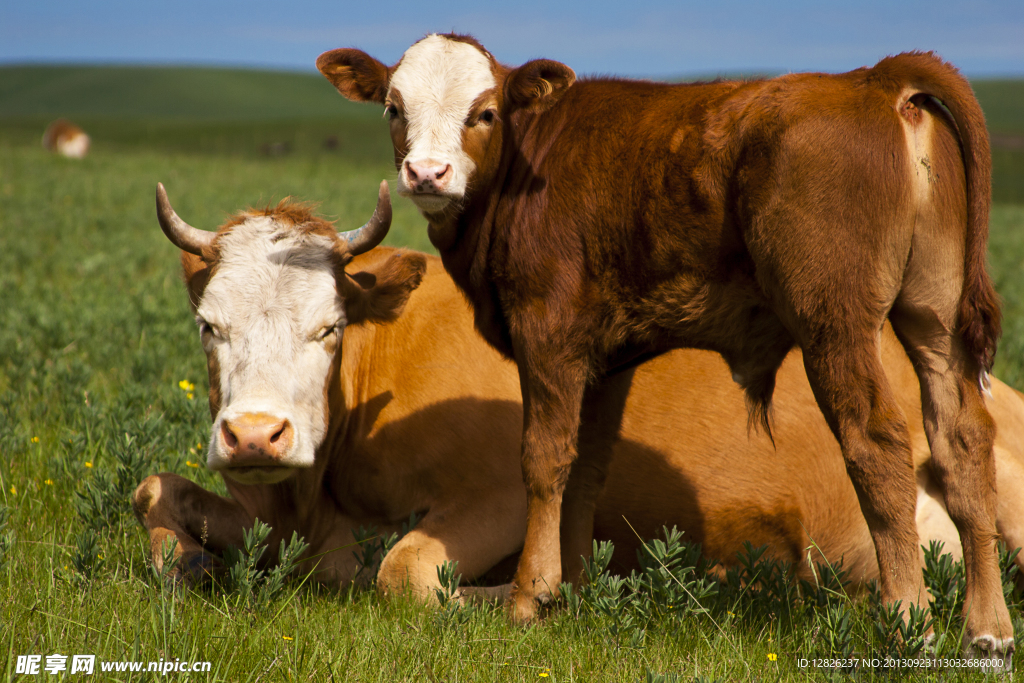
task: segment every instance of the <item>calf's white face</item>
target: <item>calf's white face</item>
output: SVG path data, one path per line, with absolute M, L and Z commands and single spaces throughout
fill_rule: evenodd
M 538 114 L 554 105 L 575 82 L 575 73 L 563 64 L 549 60 L 534 60 L 512 70 L 496 62 L 481 45 L 469 36 L 431 34 L 408 49 L 398 64 L 390 68 L 358 49 L 344 48 L 323 53 L 317 60 L 318 69 L 347 99 L 383 104 L 390 122 L 400 193 L 411 198 L 428 219 L 450 217 L 461 209 L 464 199 L 477 188 L 488 184 L 499 168 L 504 126 L 510 125 L 511 114 L 524 109 Z
M 254 217 L 224 233 L 219 240 L 220 260 L 205 289 L 196 311 L 202 342 L 214 369 L 209 380 L 219 382 L 220 409 L 214 421 L 208 453 L 208 466 L 245 483 L 271 483 L 288 477 L 291 469 L 313 466 L 315 450 L 325 436 L 328 418 L 326 385 L 337 346 L 346 323 L 344 305 L 336 290 L 331 238 L 315 234 L 303 234 L 268 217 Z
M 441 211 L 452 201 L 462 197 L 477 165 L 464 148 L 464 129 L 493 121 L 495 79 L 490 59 L 477 46 L 432 34 L 409 48 L 391 77 L 385 106 L 392 125 L 393 138 L 403 138 L 408 149 L 399 168 L 398 188 L 400 193 L 411 198 L 422 211 L 432 214 Z

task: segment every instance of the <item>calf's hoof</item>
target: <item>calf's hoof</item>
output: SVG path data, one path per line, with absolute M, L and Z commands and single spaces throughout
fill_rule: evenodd
M 507 604 L 509 608 L 511 618 L 515 623 L 526 624 L 536 621 L 540 618 L 540 610 L 551 602 L 553 596 L 546 590 L 536 595 L 528 595 L 520 590 L 514 589 Z
M 1012 670 L 1012 658 L 1015 647 L 1014 638 L 999 638 L 989 635 L 984 635 L 975 638 L 966 645 L 964 650 L 966 658 L 981 660 L 982 665 L 976 668 L 981 671 L 988 673 L 1002 673 L 1009 674 Z

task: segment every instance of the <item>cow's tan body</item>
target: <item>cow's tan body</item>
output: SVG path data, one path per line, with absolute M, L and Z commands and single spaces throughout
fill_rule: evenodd
M 220 497 L 175 474 L 147 477 L 134 496 L 135 510 L 149 532 L 154 561 L 160 562 L 162 541 L 177 536 L 183 568 L 195 567 L 203 552 L 218 554 L 229 544 L 241 545 L 243 532 L 258 518 L 274 527 L 271 549 L 295 530 L 308 541 L 318 580 L 338 587 L 357 578 L 353 530 L 373 525 L 385 532 L 397 531 L 413 511 L 423 518 L 383 561 L 378 584 L 384 592 L 408 589 L 427 598 L 438 584 L 436 566 L 455 559 L 465 580 L 477 577 L 523 546 L 527 504 L 519 463 L 522 416 L 516 368 L 485 343 L 474 330 L 471 311 L 436 258 L 428 258 L 426 275 L 398 320 L 349 326 L 344 335 L 340 368 L 329 380 L 330 425 L 313 467 L 277 484 L 243 485 L 225 477 L 232 498 Z M 813 399 L 797 351 L 781 366 L 775 397 L 775 449 L 763 433 L 748 428 L 743 394 L 717 353 L 680 349 L 641 365 L 635 373 L 606 487 L 598 505 L 594 534 L 616 543 L 616 564 L 621 570 L 631 566 L 639 541 L 629 525 L 645 537 L 659 535 L 663 524 L 684 529 L 689 540 L 702 542 L 707 555 L 730 563 L 744 540 L 767 545 L 808 577 L 808 561 L 843 560 L 855 583 L 879 576 L 874 548 L 838 447 Z M 956 554 L 960 543 L 930 479 L 917 380 L 902 348 L 888 329 L 883 336 L 883 360 L 897 399 L 908 419 L 919 484 L 918 529 L 922 542 L 938 537 Z M 1013 390 L 995 380 L 988 406 L 999 428 L 995 451 L 999 481 L 999 530 L 1010 545 L 1024 545 L 1024 400 Z M 381 247 L 351 262 L 347 272 L 376 271 L 395 251 Z M 492 597 L 504 597 L 507 587 L 476 590 Z

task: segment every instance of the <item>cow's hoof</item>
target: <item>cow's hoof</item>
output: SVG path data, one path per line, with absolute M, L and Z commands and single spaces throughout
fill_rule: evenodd
M 188 587 L 193 587 L 208 584 L 223 568 L 222 563 L 215 557 L 205 552 L 200 552 L 184 558 L 180 565 L 181 578 Z
M 989 673 L 1004 673 L 1009 674 L 1012 670 L 1012 658 L 1015 646 L 1013 637 L 1000 639 L 990 635 L 983 635 L 972 640 L 965 649 L 965 656 L 969 659 L 976 659 L 980 661 L 978 670 Z

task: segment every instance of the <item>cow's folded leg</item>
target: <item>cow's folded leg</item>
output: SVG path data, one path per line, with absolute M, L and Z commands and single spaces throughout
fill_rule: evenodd
M 999 535 L 1009 550 L 1023 548 L 1013 560 L 1018 568 L 1016 582 L 1018 587 L 1024 587 L 1024 497 L 1020 493 L 1024 488 L 1024 461 L 1020 456 L 1020 450 L 1024 447 L 1023 443 L 1001 445 L 997 443 L 995 449 L 997 484 L 997 528 Z M 993 410 L 992 413 L 1000 429 L 997 436 L 1002 436 L 1002 430 L 1006 423 Z
M 992 377 L 991 382 L 991 398 L 986 401 L 987 409 L 997 425 L 996 439 L 993 450 L 996 464 L 996 526 L 1000 537 L 1009 550 L 1024 548 L 1024 496 L 1019 495 L 1024 489 L 1024 402 L 1024 395 Z M 1014 559 L 1017 568 L 1016 583 L 1019 588 L 1024 588 L 1024 549 Z
M 147 477 L 137 488 L 132 497 L 132 505 L 136 516 L 148 532 L 151 558 L 157 571 L 168 580 L 192 585 L 206 581 L 219 565 L 216 555 L 229 545 L 241 546 L 243 530 L 251 526 L 251 519 L 236 502 L 207 491 L 196 484 L 175 474 L 163 473 Z M 164 572 L 164 556 L 176 539 L 173 555 L 175 566 Z
M 430 510 L 415 528 L 403 537 L 385 557 L 380 566 L 377 581 L 378 590 L 385 594 L 408 592 L 422 600 L 431 601 L 436 600 L 435 590 L 441 587 L 437 569 L 447 561 L 457 562 L 456 572 L 466 581 L 480 577 L 500 561 L 518 550 L 524 533 L 525 509 L 521 491 L 512 486 L 501 490 L 464 491 L 463 501 Z M 465 602 L 505 602 L 511 591 L 511 585 L 492 587 L 461 587 L 456 597 Z

